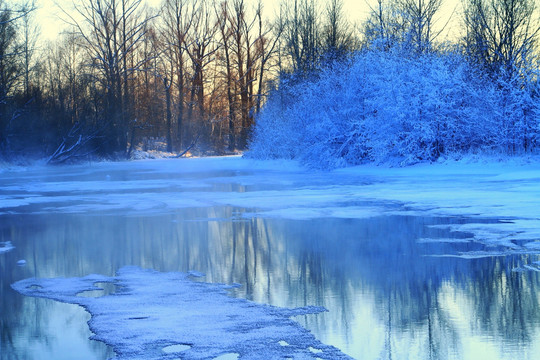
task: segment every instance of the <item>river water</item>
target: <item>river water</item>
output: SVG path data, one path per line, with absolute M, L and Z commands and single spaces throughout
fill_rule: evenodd
M 535 359 L 540 353 L 540 279 L 536 271 L 515 271 L 517 264 L 532 262 L 527 254 L 486 257 L 468 259 L 456 255 L 463 252 L 484 250 L 485 246 L 468 240 L 472 234 L 452 232 L 444 225 L 472 222 L 466 217 L 430 217 L 413 215 L 383 214 L 361 218 L 334 217 L 296 218 L 258 216 L 256 207 L 241 207 L 211 201 L 214 194 L 251 192 L 263 196 L 266 190 L 324 188 L 336 183 L 324 177 L 314 178 L 258 169 L 197 168 L 183 173 L 181 167 L 159 171 L 158 165 L 129 163 L 120 165 L 65 167 L 0 173 L 0 209 L 0 243 L 10 242 L 14 249 L 0 254 L 0 359 L 74 359 L 108 359 L 115 353 L 104 344 L 89 339 L 88 314 L 80 307 L 44 299 L 24 297 L 11 289 L 12 282 L 31 277 L 74 277 L 94 273 L 112 276 L 124 265 L 133 265 L 163 271 L 197 271 L 207 274 L 201 281 L 243 284 L 230 295 L 273 305 L 291 307 L 310 305 L 324 306 L 329 312 L 295 318 L 322 342 L 333 345 L 356 359 Z M 193 203 L 194 195 L 181 206 L 171 206 L 169 197 L 205 193 L 205 205 Z M 493 222 L 498 220 L 474 218 L 474 222 Z M 400 204 L 388 203 L 376 206 L 391 208 Z M 357 207 L 374 205 L 358 202 Z M 270 175 L 276 181 L 264 182 Z

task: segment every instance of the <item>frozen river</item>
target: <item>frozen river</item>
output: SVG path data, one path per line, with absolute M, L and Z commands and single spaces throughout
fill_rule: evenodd
M 356 359 L 535 359 L 540 352 L 540 295 L 538 221 L 539 196 L 536 188 L 540 174 L 535 169 L 502 174 L 499 168 L 440 169 L 431 174 L 427 167 L 410 170 L 369 168 L 326 173 L 303 170 L 290 163 L 260 163 L 238 158 L 147 161 L 20 169 L 0 171 L 0 359 L 74 359 L 107 359 L 115 356 L 113 349 L 101 342 L 90 340 L 89 315 L 81 306 L 18 294 L 10 285 L 27 278 L 67 278 L 98 274 L 111 277 L 126 265 L 164 272 L 198 272 L 206 274 L 191 281 L 242 285 L 228 290 L 231 296 L 280 307 L 320 306 L 329 311 L 291 317 L 321 341 Z M 163 350 L 162 358 L 182 358 L 181 348 L 175 356 Z M 100 291 L 86 296 L 104 295 Z

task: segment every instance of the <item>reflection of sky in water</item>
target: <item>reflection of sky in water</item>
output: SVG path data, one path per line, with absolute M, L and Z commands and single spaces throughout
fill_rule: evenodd
M 487 251 L 507 254 L 511 248 L 470 241 L 470 234 L 450 231 L 470 226 L 465 218 L 402 216 L 379 216 L 361 219 L 317 218 L 302 220 L 242 216 L 255 210 L 222 205 L 161 210 L 145 213 L 144 209 L 98 211 L 90 207 L 82 213 L 48 213 L 47 209 L 84 204 L 88 191 L 78 195 L 74 185 L 65 192 L 50 182 L 71 181 L 72 175 L 59 168 L 46 183 L 50 185 L 55 203 L 35 202 L 28 206 L 16 208 L 18 214 L 3 214 L 0 223 L 0 242 L 11 242 L 16 248 L 0 255 L 1 358 L 62 358 L 71 353 L 68 346 L 76 346 L 83 359 L 103 359 L 111 354 L 104 345 L 88 341 L 87 314 L 76 307 L 41 299 L 25 298 L 13 292 L 8 285 L 23 278 L 83 276 L 92 273 L 112 275 L 123 265 L 136 265 L 161 271 L 200 271 L 207 274 L 203 281 L 244 284 L 232 295 L 280 306 L 322 305 L 330 312 L 297 318 L 322 341 L 336 346 L 351 355 L 361 359 L 446 358 L 450 359 L 507 358 L 533 359 L 540 350 L 539 278 L 536 272 L 519 272 L 511 270 L 539 260 L 537 255 L 519 254 L 471 259 L 442 256 Z M 105 197 L 132 194 L 134 200 L 141 201 L 137 193 L 143 188 L 149 199 L 154 192 L 189 191 L 190 185 L 198 191 L 250 191 L 250 185 L 245 189 L 226 181 L 245 174 L 236 170 L 214 175 L 216 187 L 209 189 L 203 179 L 210 174 L 184 174 L 186 187 L 181 190 L 180 179 L 163 189 L 163 180 L 173 176 L 148 170 L 129 175 L 112 173 L 111 177 L 142 180 L 134 187 L 125 186 Z M 269 189 L 294 189 L 299 184 L 285 180 L 267 183 Z M 112 172 L 88 170 L 83 176 L 86 181 L 94 181 Z M 360 208 L 385 207 L 390 209 L 396 206 L 357 202 L 352 205 Z M 300 188 L 308 190 L 324 183 L 324 178 L 317 178 Z M 110 191 L 94 186 L 90 192 L 102 196 Z M 25 267 L 15 266 L 20 258 L 28 261 Z M 475 227 L 491 221 L 475 219 Z M 59 203 L 59 196 L 69 196 L 66 203 Z M 31 195 L 48 188 L 36 186 Z M 25 179 L 12 179 L 11 186 Z M 73 201 L 74 194 L 81 202 Z

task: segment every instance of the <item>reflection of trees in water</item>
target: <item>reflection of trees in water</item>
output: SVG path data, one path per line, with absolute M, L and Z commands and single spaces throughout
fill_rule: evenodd
M 81 251 L 80 245 L 66 239 L 71 233 L 65 226 L 60 228 L 66 236 L 60 236 L 54 241 L 50 241 L 47 221 L 43 222 L 31 222 L 25 217 L 19 215 L 15 216 L 3 215 L 0 230 L 0 241 L 5 238 L 17 244 L 14 250 L 0 256 L 0 359 L 29 359 L 35 356 L 43 357 L 48 355 L 40 352 L 64 342 L 62 338 L 66 329 L 55 329 L 55 325 L 51 315 L 60 313 L 69 314 L 70 323 L 77 319 L 82 319 L 80 330 L 80 336 L 83 340 L 91 335 L 85 323 L 87 315 L 82 308 L 72 305 L 58 303 L 52 300 L 25 297 L 12 290 L 10 285 L 19 280 L 30 277 L 39 276 L 54 276 L 57 272 L 70 268 L 75 269 L 80 266 L 79 261 L 71 265 L 70 258 L 65 257 L 66 251 L 75 254 Z M 114 355 L 111 349 L 101 343 L 89 341 L 87 345 L 98 358 L 108 358 Z M 27 260 L 27 265 L 23 267 L 16 265 L 19 259 Z M 51 328 L 53 332 L 43 331 Z M 79 349 L 83 355 L 85 349 Z M 59 234 L 54 230 L 55 235 Z
M 46 320 L 40 318 L 39 313 L 45 310 L 43 306 L 48 301 L 36 301 L 37 299 L 24 298 L 12 290 L 10 285 L 21 278 L 31 276 L 31 266 L 21 267 L 16 264 L 19 259 L 33 258 L 36 254 L 34 250 L 28 253 L 23 252 L 21 247 L 17 246 L 8 253 L 0 255 L 0 339 L 1 343 L 0 359 L 23 359 L 28 358 L 24 353 L 13 351 L 19 347 L 17 340 L 21 336 L 21 331 L 25 333 L 24 337 L 33 338 L 37 341 L 46 344 L 52 341 L 50 336 L 38 337 L 41 326 L 46 326 Z M 20 218 L 14 217 L 2 216 L 2 226 L 0 230 L 0 241 L 14 241 L 19 244 L 18 240 L 27 238 L 30 243 L 35 241 L 29 235 L 28 228 Z M 25 324 L 24 329 L 19 325 Z
M 473 323 L 474 328 L 479 331 L 500 334 L 501 340 L 512 346 L 527 345 L 532 341 L 540 323 L 540 312 L 538 311 L 540 303 L 540 292 L 538 286 L 540 279 L 539 273 L 532 271 L 517 272 L 512 270 L 521 264 L 530 262 L 529 255 L 523 255 L 504 258 L 500 257 L 485 261 L 471 261 L 471 271 L 474 275 L 469 282 L 462 284 L 463 288 L 468 296 L 468 301 L 478 317 L 478 321 Z
M 442 243 L 418 244 L 416 239 L 420 237 L 450 237 L 448 230 L 428 228 L 428 225 L 445 223 L 451 220 L 408 217 L 384 217 L 364 220 L 326 219 L 299 221 L 272 219 L 239 219 L 231 222 L 239 209 L 220 207 L 183 210 L 176 214 L 136 217 L 123 216 L 33 215 L 31 223 L 23 224 L 14 217 L 3 218 L 3 234 L 10 233 L 10 240 L 16 245 L 17 257 L 28 260 L 27 268 L 20 270 L 0 257 L 0 296 L 1 308 L 15 309 L 10 315 L 2 314 L 2 344 L 9 343 L 10 331 L 4 331 L 5 317 L 38 316 L 48 310 L 35 306 L 32 310 L 22 304 L 22 296 L 12 297 L 3 295 L 11 283 L 25 277 L 83 276 L 90 273 L 112 274 L 122 266 L 133 265 L 164 271 L 184 271 L 195 270 L 207 273 L 204 281 L 243 284 L 233 291 L 234 295 L 280 306 L 320 305 L 329 308 L 331 312 L 298 320 L 319 335 L 337 330 L 344 333 L 350 343 L 359 341 L 353 325 L 362 319 L 354 319 L 359 306 L 372 306 L 378 319 L 386 331 L 381 358 L 394 358 L 404 349 L 402 334 L 406 332 L 417 339 L 425 358 L 449 358 L 448 352 L 460 348 L 460 334 L 448 311 L 441 304 L 441 288 L 448 284 L 464 291 L 477 318 L 472 324 L 478 331 L 503 337 L 508 341 L 528 342 L 540 320 L 538 309 L 538 274 L 512 272 L 511 259 L 497 258 L 474 260 L 423 256 L 427 254 L 454 254 L 473 245 Z M 358 304 L 359 293 L 373 300 L 371 304 Z M 37 324 L 47 317 L 40 320 L 27 320 Z
M 11 291 L 10 284 L 14 282 L 14 275 L 16 264 L 14 253 L 16 248 L 8 253 L 0 253 L 0 339 L 1 343 L 0 350 L 6 348 L 13 348 L 14 344 L 14 335 L 12 324 L 13 318 L 8 314 L 20 312 L 21 307 L 21 302 L 16 300 L 14 297 L 9 294 Z M 13 234 L 16 237 L 18 233 L 12 234 L 11 229 L 0 228 L 0 242 L 12 241 Z M 2 355 L 3 351 L 0 351 L 0 359 L 4 357 Z M 15 228 L 14 232 L 18 232 Z M 8 309 L 11 311 L 6 311 Z
M 539 303 L 538 274 L 531 272 L 511 272 L 517 257 L 504 258 L 499 257 L 470 260 L 442 257 L 426 257 L 425 254 L 454 254 L 478 245 L 451 243 L 417 244 L 418 237 L 445 237 L 456 236 L 443 229 L 434 229 L 426 226 L 449 222 L 443 219 L 426 219 L 407 217 L 388 217 L 364 221 L 330 220 L 281 223 L 282 231 L 277 237 L 284 237 L 289 254 L 294 254 L 296 265 L 285 268 L 291 298 L 297 299 L 295 305 L 314 303 L 328 307 L 337 292 L 340 305 L 332 304 L 333 314 L 306 318 L 305 323 L 312 329 L 326 329 L 336 322 L 346 329 L 349 336 L 354 336 L 349 328 L 350 317 L 355 311 L 353 298 L 358 289 L 371 288 L 378 305 L 377 311 L 388 332 L 383 358 L 392 358 L 392 344 L 397 334 L 405 331 L 415 333 L 426 352 L 425 356 L 430 359 L 449 358 L 452 354 L 459 354 L 463 336 L 450 311 L 440 304 L 441 288 L 444 284 L 463 289 L 469 298 L 474 318 L 470 319 L 474 333 L 502 339 L 508 344 L 520 344 L 529 345 L 540 322 Z M 266 221 L 264 225 L 276 228 L 275 221 Z M 530 262 L 520 258 L 519 263 Z

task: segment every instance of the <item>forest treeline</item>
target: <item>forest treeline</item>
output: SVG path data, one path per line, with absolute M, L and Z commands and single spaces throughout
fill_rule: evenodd
M 538 14 L 534 0 L 463 0 L 464 13 L 456 13 L 463 35 L 450 43 L 442 41 L 440 11 L 443 0 L 370 0 L 370 16 L 356 25 L 344 12 L 342 0 L 327 0 L 323 5 L 311 0 L 284 1 L 275 14 L 266 10 L 261 2 L 244 0 L 165 0 L 157 10 L 146 7 L 143 0 L 82 0 L 60 11 L 69 28 L 59 39 L 45 44 L 39 41 L 33 2 L 14 4 L 0 0 L 0 158 L 11 160 L 26 156 L 45 156 L 51 164 L 91 157 L 129 157 L 137 147 L 152 146 L 150 139 L 162 139 L 165 150 L 179 154 L 188 150 L 200 154 L 223 154 L 250 149 L 254 157 L 294 157 L 335 164 L 377 160 L 395 156 L 418 160 L 433 159 L 451 150 L 497 146 L 514 152 L 535 150 L 538 138 L 538 104 L 537 72 Z M 478 99 L 484 107 L 475 107 L 472 99 Z M 475 131 L 465 127 L 475 123 Z

